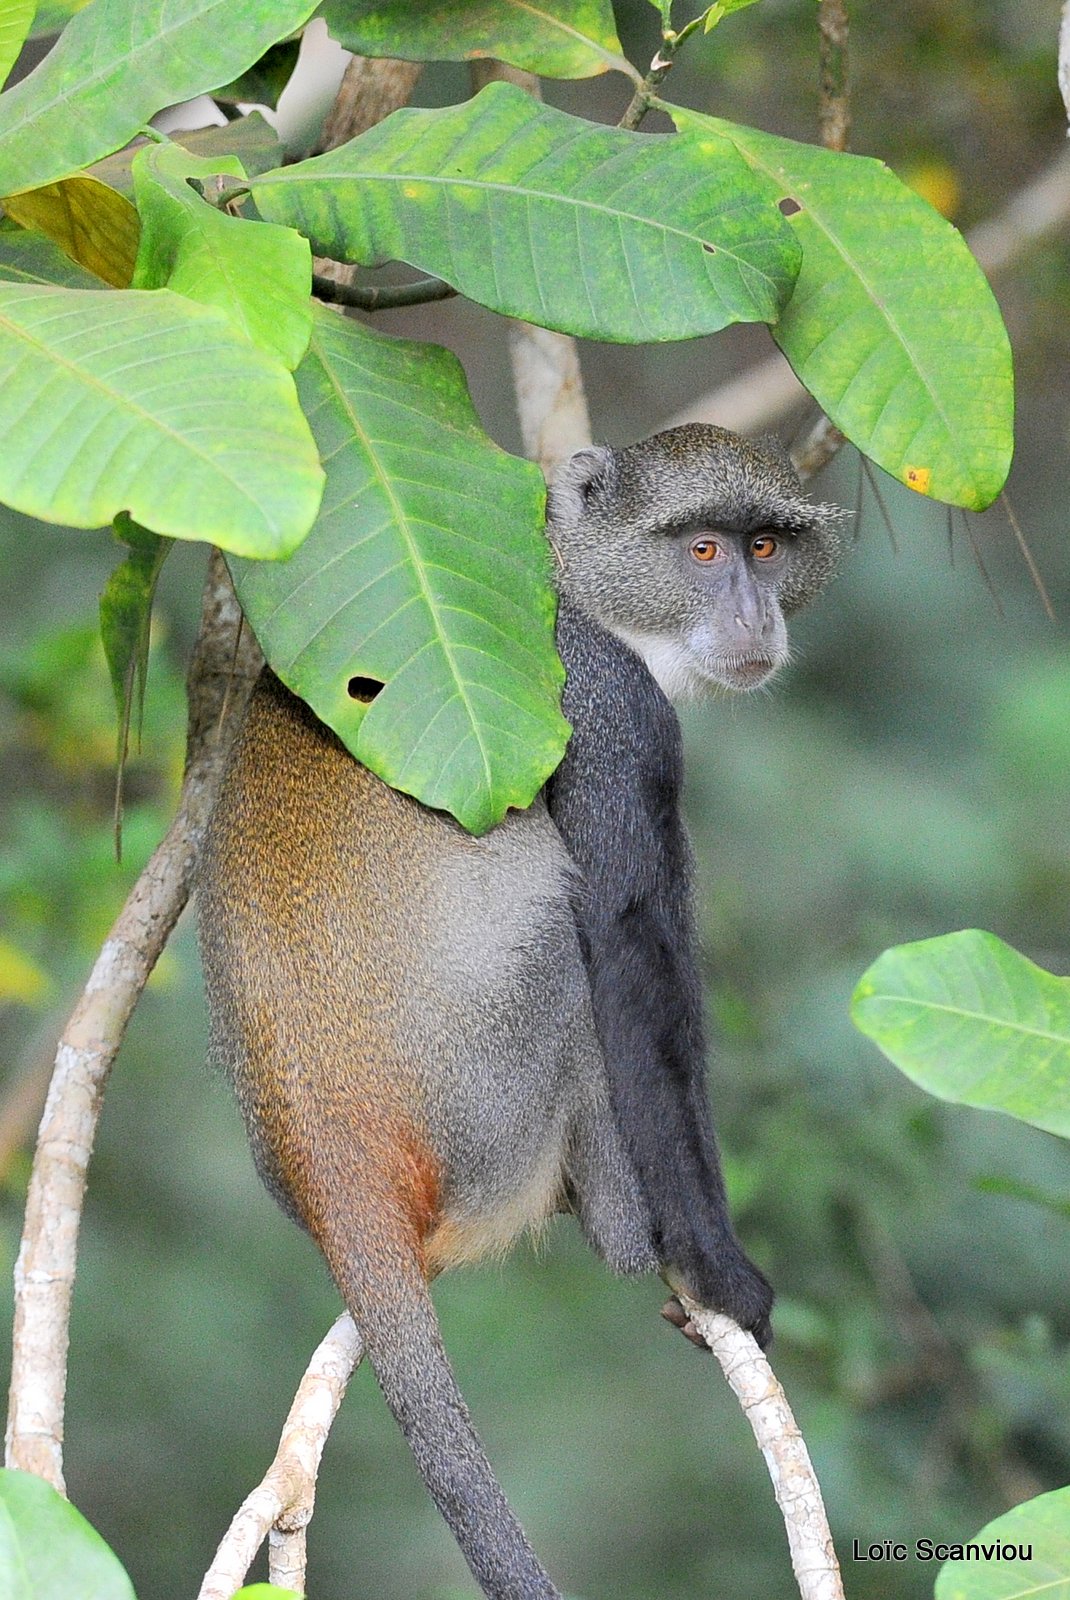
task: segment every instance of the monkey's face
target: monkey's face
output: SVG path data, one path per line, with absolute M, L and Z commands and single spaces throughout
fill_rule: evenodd
M 576 605 L 636 650 L 671 699 L 718 687 L 747 691 L 766 683 L 789 656 L 785 619 L 821 589 L 835 570 L 842 543 L 833 510 L 806 501 L 787 457 L 774 442 L 754 443 L 717 428 L 687 424 L 620 452 L 597 446 L 577 453 L 556 479 L 549 499 L 549 534 L 560 559 L 560 584 Z
M 660 597 L 643 618 L 627 621 L 607 614 L 604 622 L 637 652 L 670 698 L 691 697 L 717 687 L 747 691 L 764 685 L 788 658 L 788 636 L 779 593 L 785 575 L 799 551 L 792 535 L 770 529 L 741 535 L 716 528 L 662 532 L 644 560 L 636 551 L 636 566 L 651 569 L 641 574 L 643 591 Z

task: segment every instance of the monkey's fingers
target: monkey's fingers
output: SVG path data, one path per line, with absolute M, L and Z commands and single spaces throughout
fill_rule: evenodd
M 680 1301 L 674 1296 L 668 1300 L 661 1309 L 661 1316 L 680 1331 L 691 1342 L 706 1353 L 711 1353 L 706 1342 L 686 1313 Z

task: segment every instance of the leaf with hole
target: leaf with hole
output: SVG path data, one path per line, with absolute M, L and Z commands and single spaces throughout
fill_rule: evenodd
M 137 211 L 128 199 L 97 179 L 83 174 L 13 196 L 4 201 L 5 212 L 14 221 L 48 236 L 74 261 L 83 266 L 97 278 L 120 288 L 129 287 L 138 249 L 140 226 Z
M 461 7 L 452 0 L 325 0 L 319 9 L 333 37 L 347 49 L 362 55 L 424 61 L 496 58 L 541 76 L 566 79 L 585 78 L 614 68 L 636 79 L 638 75 L 624 57 L 616 33 L 611 0 L 469 0 Z
M 304 354 L 311 330 L 311 255 L 307 242 L 293 230 L 270 223 L 230 216 L 209 203 L 186 181 L 191 178 L 205 180 L 222 173 L 242 179 L 246 177 L 237 158 L 193 156 L 177 144 L 148 145 L 135 156 L 133 168 L 136 201 L 143 227 L 133 286 L 149 290 L 165 286 L 199 303 L 220 308 L 241 333 L 294 369 Z
M 400 259 L 447 281 L 465 295 L 499 312 L 572 334 L 624 343 L 679 339 L 715 331 L 734 321 L 774 321 L 794 282 L 801 252 L 793 233 L 772 202 L 757 192 L 731 142 L 716 136 L 647 136 L 595 125 L 538 103 L 512 85 L 492 84 L 465 104 L 434 111 L 403 110 L 337 150 L 254 178 L 250 189 L 263 216 L 299 228 L 319 254 L 372 266 Z
M 226 316 L 169 291 L 93 291 L 8 283 L 0 285 L 0 500 L 29 515 L 74 527 L 102 527 L 123 510 L 158 534 L 208 541 L 253 557 L 279 557 L 293 550 L 312 526 L 322 493 L 324 475 L 290 375 L 281 364 L 234 331 Z
M 553 645 L 554 600 L 549 581 L 549 552 L 542 530 L 543 485 L 539 470 L 492 445 L 477 422 L 457 358 L 438 347 L 391 339 L 321 308 L 316 314 L 310 350 L 297 374 L 299 392 L 323 456 L 328 480 L 321 516 L 304 546 L 285 564 L 231 561 L 239 598 L 268 660 L 280 677 L 316 711 L 358 759 L 393 786 L 453 815 L 473 833 L 485 832 L 511 807 L 528 806 L 562 755 L 568 732 L 558 707 L 562 673 Z
M 1052 976 L 988 932 L 969 930 L 888 949 L 862 976 L 852 1000 L 852 1016 L 857 1026 L 914 1082 L 941 1099 L 1001 1112 L 1070 1138 L 1070 978 Z
M 73 17 L 48 55 L 27 77 L 0 97 L 0 196 L 39 186 L 70 175 L 129 142 L 156 112 L 229 82 L 259 59 L 269 47 L 300 27 L 315 9 L 315 0 L 243 0 L 239 6 L 223 0 L 159 0 L 151 6 L 140 0 L 107 0 L 106 4 L 91 4 Z
M 86 1519 L 55 1489 L 35 1475 L 11 1469 L 0 1470 L 0 1592 L 6 1600 L 114 1600 L 135 1600 L 134 1590 L 119 1561 Z
M 794 292 L 773 334 L 799 377 L 838 428 L 870 458 L 901 481 L 934 498 L 981 510 L 997 496 L 1005 482 L 1013 450 L 1013 369 L 1007 333 L 991 290 L 959 232 L 879 161 L 821 149 L 674 107 L 671 111 L 681 131 L 711 131 L 733 141 L 772 200 L 781 200 L 803 246 L 803 260 Z

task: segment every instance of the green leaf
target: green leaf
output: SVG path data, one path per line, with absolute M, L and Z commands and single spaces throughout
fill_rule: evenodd
M 239 160 L 245 174 L 263 172 L 279 164 L 283 151 L 274 131 L 259 112 L 253 112 L 221 127 L 215 126 L 189 131 L 180 131 L 170 136 L 170 140 L 195 155 L 216 159 L 223 165 L 229 157 Z M 90 173 L 126 195 L 132 195 L 134 188 L 132 169 L 134 159 L 149 141 L 141 140 L 92 165 Z
M 311 255 L 307 241 L 293 230 L 269 223 L 233 217 L 212 206 L 187 182 L 187 178 L 208 178 L 222 172 L 245 179 L 240 162 L 231 157 L 196 157 L 175 144 L 150 144 L 138 152 L 133 164 L 135 194 L 143 228 L 133 286 L 149 290 L 165 286 L 201 304 L 218 307 L 246 337 L 280 358 L 288 369 L 296 367 L 304 354 L 311 331 Z
M 860 980 L 852 1001 L 852 1019 L 907 1076 L 938 1098 L 996 1110 L 1070 1138 L 1070 978 L 1053 977 L 991 934 L 970 930 L 893 948 L 881 955 Z
M 1009 343 L 1000 312 L 983 274 L 957 231 L 879 161 L 828 151 L 676 108 L 670 109 L 681 130 L 710 131 L 732 140 L 774 198 L 800 207 L 789 218 L 803 246 L 803 261 L 794 293 L 773 334 L 798 376 L 840 430 L 887 472 L 921 492 L 972 509 L 983 509 L 997 496 L 1005 482 L 1013 449 L 1013 372 Z
M 1032 1547 L 1030 1559 L 1021 1560 L 1005 1556 L 992 1560 L 948 1561 L 939 1571 L 935 1586 L 935 1600 L 1040 1600 L 1070 1600 L 1070 1486 L 1034 1497 L 990 1522 L 968 1542 L 973 1545 L 988 1546 L 999 1544 Z
M 99 604 L 101 635 L 115 697 L 120 726 L 119 751 L 120 763 L 126 754 L 126 734 L 136 698 L 139 736 L 146 680 L 152 607 L 159 573 L 173 542 L 137 525 L 124 513 L 115 519 L 116 537 L 128 547 L 128 553 L 113 571 L 102 592 Z
M 757 0 L 717 0 L 717 3 L 710 6 L 705 17 L 703 32 L 708 33 L 720 22 L 726 17 L 755 3 Z
M 295 1591 L 266 1583 L 260 1583 L 244 1587 L 234 1596 L 234 1600 L 303 1600 L 302 1595 Z
M 548 579 L 548 548 L 542 533 L 543 484 L 536 468 L 501 451 L 486 438 L 472 408 L 460 366 L 453 355 L 436 347 L 394 340 L 321 308 L 316 314 L 310 350 L 297 374 L 298 388 L 325 462 L 329 481 L 320 518 L 305 545 L 285 564 L 230 562 L 240 600 L 268 660 L 281 678 L 333 728 L 355 757 L 394 786 L 454 815 L 471 832 L 481 833 L 500 820 L 509 806 L 527 806 L 562 756 L 568 730 L 557 706 L 563 676 L 552 644 L 554 601 Z M 386 684 L 368 705 L 349 693 L 352 679 Z
M 3 202 L 6 213 L 22 226 L 39 231 L 53 240 L 66 255 L 103 281 L 124 289 L 130 284 L 138 249 L 140 226 L 137 211 L 126 198 L 95 178 L 83 174 L 10 197 Z
M 730 142 L 714 136 L 646 136 L 591 124 L 541 104 L 511 85 L 491 84 L 472 100 L 440 111 L 403 110 L 337 150 L 261 176 L 250 187 L 263 215 L 299 228 L 320 254 L 374 266 L 395 258 L 409 262 L 498 312 L 573 334 L 622 342 L 669 340 L 711 332 L 735 321 L 774 320 L 793 283 L 799 260 L 798 242 L 774 206 L 756 194 Z
M 979 1177 L 975 1182 L 975 1187 L 982 1192 L 996 1194 L 1028 1203 L 1042 1208 L 1070 1221 L 1070 1200 L 1043 1190 L 1034 1185 L 1023 1182 L 1015 1178 L 1001 1175 Z
M 173 542 L 138 526 L 124 512 L 115 519 L 115 534 L 128 548 L 128 555 L 111 574 L 102 593 L 99 606 L 101 636 L 116 701 L 117 719 L 116 777 L 114 822 L 116 859 L 121 859 L 123 804 L 123 782 L 132 722 L 136 729 L 137 743 L 140 748 L 149 651 L 152 608 L 160 570 Z
M 319 9 L 332 36 L 348 50 L 367 56 L 384 56 L 412 60 L 459 60 L 492 57 L 545 77 L 568 79 L 588 77 L 613 69 L 637 79 L 639 75 L 623 56 L 609 0 L 469 0 L 461 7 L 452 0 L 325 0 Z
M 119 1562 L 98 1533 L 74 1507 L 41 1478 L 18 1470 L 0 1470 L 0 1594 L 7 1600 L 105 1600 L 135 1600 L 133 1587 Z
M 269 106 L 274 109 L 296 66 L 301 41 L 295 38 L 285 40 L 272 46 L 261 58 L 235 80 L 214 90 L 212 97 L 227 104 L 250 103 Z
M 314 9 L 314 0 L 243 0 L 238 6 L 227 0 L 160 0 L 149 6 L 142 0 L 107 0 L 106 4 L 91 4 L 74 16 L 49 54 L 28 77 L 0 97 L 0 195 L 37 187 L 68 175 L 126 144 L 157 111 L 229 82 L 261 57 L 267 48 L 302 25 Z
M 36 0 L 0 0 L 0 86 L 2 86 L 19 57 L 33 21 L 36 8 Z
M 28 231 L 9 222 L 0 222 L 0 281 L 16 283 L 35 283 L 74 288 L 99 289 L 103 287 L 101 280 L 75 263 L 49 239 L 39 233 Z
M 35 39 L 50 36 L 61 32 L 75 14 L 88 4 L 90 0 L 42 0 L 37 7 L 32 26 L 28 38 Z
M 290 376 L 279 363 L 235 332 L 223 314 L 166 291 L 71 290 L 19 283 L 0 286 L 0 500 L 32 516 L 74 527 L 101 527 L 123 510 L 157 533 L 218 543 L 222 548 L 252 556 L 278 558 L 294 550 L 311 526 L 322 494 L 323 473 Z

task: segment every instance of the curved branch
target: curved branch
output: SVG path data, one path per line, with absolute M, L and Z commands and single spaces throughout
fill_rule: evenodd
M 766 1462 L 785 1525 L 791 1558 L 801 1600 L 843 1600 L 842 1581 L 818 1482 L 804 1441 L 779 1382 L 752 1335 L 741 1330 L 729 1317 L 707 1310 L 677 1291 L 681 1304 L 718 1361 L 745 1414 Z
M 313 1513 L 316 1484 L 323 1449 L 349 1380 L 365 1351 L 349 1313 L 339 1317 L 313 1354 L 284 1423 L 277 1452 L 261 1483 L 249 1494 L 233 1518 L 201 1586 L 197 1600 L 229 1600 L 243 1584 L 249 1568 L 265 1538 L 270 1536 L 270 1577 L 273 1584 L 303 1592 L 305 1587 L 305 1531 Z
M 427 277 L 412 283 L 397 285 L 359 285 L 346 281 L 340 281 L 317 272 L 312 275 L 313 294 L 328 303 L 370 312 L 401 308 L 438 301 L 454 296 L 457 292 L 452 286 L 437 278 Z
M 199 850 L 221 776 L 223 761 L 260 663 L 252 636 L 240 630 L 240 613 L 223 560 L 214 550 L 209 562 L 200 632 L 190 665 L 187 764 L 177 813 L 165 836 L 134 885 L 101 950 L 60 1042 L 39 1132 L 28 1192 L 22 1239 L 14 1274 L 16 1299 L 5 1464 L 34 1473 L 64 1492 L 62 1451 L 69 1317 L 76 1267 L 77 1241 L 88 1166 L 107 1079 L 134 1007 L 189 896 Z

